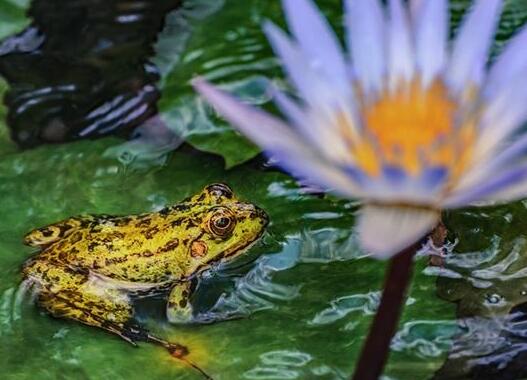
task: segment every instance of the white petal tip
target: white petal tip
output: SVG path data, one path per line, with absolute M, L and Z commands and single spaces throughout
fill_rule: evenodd
M 195 77 L 190 80 L 190 84 L 197 90 L 199 90 L 203 88 L 203 87 L 207 87 L 209 85 L 207 81 L 202 77 L 200 76 L 196 76 L 198 77 Z
M 408 247 L 423 237 L 426 233 L 430 232 L 439 221 L 439 211 L 401 206 L 389 206 L 365 205 L 361 210 L 357 227 L 362 248 L 376 257 L 382 259 L 388 259 L 402 250 Z

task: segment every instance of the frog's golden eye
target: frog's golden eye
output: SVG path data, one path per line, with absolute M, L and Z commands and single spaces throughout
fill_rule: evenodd
M 228 209 L 222 207 L 215 210 L 210 218 L 208 223 L 208 227 L 211 233 L 218 236 L 223 237 L 229 235 L 233 231 L 236 224 L 236 219 L 234 214 Z

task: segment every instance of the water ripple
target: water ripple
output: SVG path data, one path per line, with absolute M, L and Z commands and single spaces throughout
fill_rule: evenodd
M 452 338 L 461 330 L 455 321 L 434 321 L 413 321 L 405 323 L 402 329 L 394 337 L 391 344 L 391 349 L 400 352 L 408 352 L 422 358 L 437 357 L 449 351 L 452 345 Z
M 5 335 L 12 332 L 14 323 L 21 319 L 22 311 L 22 306 L 26 298 L 26 295 L 29 295 L 29 299 L 33 297 L 27 285 L 23 283 L 19 286 L 6 289 L 0 296 L 0 336 Z
M 223 319 L 227 316 L 240 316 L 247 315 L 253 312 L 274 308 L 275 302 L 290 300 L 296 298 L 299 294 L 301 286 L 290 286 L 273 283 L 272 278 L 275 273 L 293 267 L 296 263 L 299 255 L 293 240 L 293 244 L 286 244 L 281 253 L 263 256 L 258 259 L 254 268 L 243 277 L 235 281 L 235 288 L 231 293 L 222 295 L 211 309 L 207 313 L 207 318 L 218 319 Z
M 313 360 L 312 356 L 306 353 L 298 351 L 282 350 L 272 351 L 260 355 L 261 364 L 243 374 L 243 377 L 249 379 L 265 379 L 269 380 L 273 379 L 280 380 L 299 379 L 302 373 L 299 369 L 305 366 Z
M 216 303 L 203 317 L 208 320 L 223 319 L 233 316 L 244 316 L 256 311 L 273 309 L 277 302 L 285 302 L 296 298 L 300 295 L 301 285 L 284 285 L 273 282 L 274 273 L 289 269 L 300 263 L 326 263 L 347 260 L 357 257 L 357 247 L 356 238 L 347 231 L 330 228 L 311 231 L 304 231 L 300 234 L 290 235 L 279 253 L 262 256 L 257 260 L 254 268 L 243 277 L 236 280 L 234 290 L 227 294 L 223 294 Z M 345 297 L 335 302 L 330 309 L 334 307 L 340 311 L 327 311 L 318 319 L 337 318 L 332 316 L 335 313 L 343 313 L 347 314 L 355 309 L 350 308 L 358 307 L 370 313 L 377 307 L 379 295 L 375 292 L 368 295 L 361 295 Z M 361 306 L 351 306 L 355 303 Z M 411 304 L 413 299 L 408 299 Z M 338 315 L 338 319 L 343 317 Z
M 330 302 L 330 306 L 315 315 L 312 320 L 307 323 L 310 325 L 325 325 L 334 323 L 344 318 L 351 313 L 357 311 L 364 315 L 371 315 L 375 313 L 379 305 L 382 292 L 376 291 L 363 294 L 356 294 L 340 297 Z M 406 306 L 415 303 L 415 299 L 410 297 L 407 299 Z M 354 327 L 350 325 L 346 329 Z

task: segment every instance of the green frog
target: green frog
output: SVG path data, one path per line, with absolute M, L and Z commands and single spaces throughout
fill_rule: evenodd
M 192 294 L 192 280 L 216 263 L 228 261 L 238 257 L 260 238 L 268 222 L 267 214 L 255 205 L 238 200 L 231 189 L 225 184 L 212 184 L 196 195 L 179 203 L 156 212 L 130 216 L 113 216 L 103 215 L 74 217 L 29 232 L 25 237 L 25 244 L 39 248 L 40 252 L 26 262 L 23 268 L 23 278 L 35 291 L 38 304 L 53 316 L 70 319 L 114 333 L 131 343 L 142 340 L 161 344 L 177 357 L 184 357 L 188 352 L 184 346 L 167 342 L 152 335 L 134 323 L 133 296 L 148 296 L 161 293 L 168 294 L 166 312 L 168 320 L 173 323 L 188 323 L 193 321 L 193 310 L 189 300 Z

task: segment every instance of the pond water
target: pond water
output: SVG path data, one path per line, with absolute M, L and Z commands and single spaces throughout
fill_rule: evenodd
M 190 347 L 190 358 L 215 379 L 348 379 L 379 301 L 385 263 L 367 257 L 359 248 L 352 228 L 358 204 L 319 194 L 298 185 L 293 178 L 268 166 L 256 148 L 218 119 L 193 93 L 188 83 L 195 74 L 203 75 L 256 104 L 267 105 L 266 84 L 272 80 L 284 86 L 278 66 L 259 30 L 265 17 L 283 23 L 279 2 L 266 0 L 228 1 L 189 0 L 178 6 L 166 5 L 166 22 L 149 54 L 138 58 L 155 69 L 157 95 L 149 104 L 159 114 L 142 126 L 135 139 L 128 141 L 115 137 L 39 146 L 29 150 L 21 150 L 11 142 L 5 119 L 10 109 L 0 108 L 0 366 L 2 379 L 201 379 L 200 375 L 156 346 L 140 342 L 138 349 L 107 333 L 69 321 L 54 319 L 38 310 L 19 288 L 21 265 L 35 250 L 22 244 L 24 234 L 34 228 L 78 214 L 97 213 L 124 215 L 151 211 L 179 201 L 213 182 L 227 182 L 238 196 L 267 210 L 271 223 L 265 236 L 244 258 L 230 265 L 211 268 L 201 279 L 194 302 L 198 312 L 210 312 L 219 319 L 237 316 L 231 320 L 205 325 L 171 326 L 155 306 L 140 309 L 139 319 L 156 334 Z M 527 377 L 527 255 L 527 202 L 518 202 L 507 206 L 461 210 L 443 214 L 448 234 L 444 247 L 428 246 L 417 259 L 414 279 L 385 373 L 384 380 L 447 379 L 518 379 Z M 5 37 L 27 26 L 24 10 L 32 5 L 26 1 L 0 0 L 0 37 Z M 498 38 L 497 49 L 527 17 L 527 3 L 509 0 Z M 318 1 L 334 25 L 341 25 L 340 0 Z M 70 112 L 64 120 L 79 120 L 78 127 L 88 117 L 87 106 Z M 428 254 L 440 251 L 447 254 L 444 265 L 431 266 Z M 95 92 L 94 110 L 116 97 Z M 456 21 L 470 2 L 458 1 L 453 3 Z M 25 119 L 23 124 L 10 117 L 13 130 L 30 120 L 48 120 L 45 116 Z M 111 106 L 122 119 L 134 111 Z M 17 83 L 32 81 L 21 72 Z M 113 51 L 118 53 L 121 42 L 115 38 Z M 63 115 L 59 108 L 53 110 L 53 118 Z M 39 82 L 39 88 L 53 88 L 46 82 Z M 0 84 L 0 93 L 6 92 L 9 85 Z M 80 78 L 72 77 L 69 83 L 75 86 Z M 32 125 L 31 130 L 38 131 L 43 125 Z M 7 58 L 0 48 L 0 62 Z M 78 104 L 88 105 L 88 98 Z

